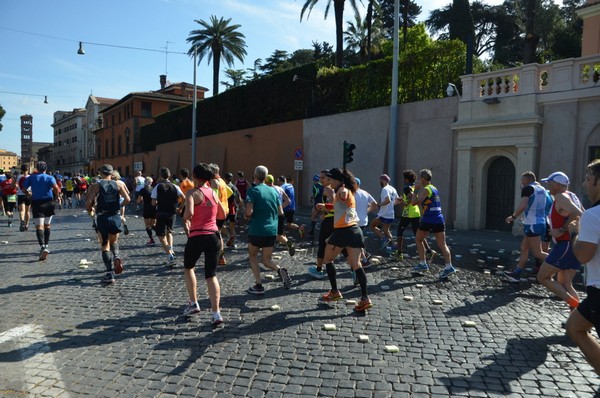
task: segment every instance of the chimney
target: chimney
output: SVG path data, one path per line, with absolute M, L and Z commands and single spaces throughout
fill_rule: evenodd
M 167 76 L 165 74 L 161 74 L 160 77 L 160 82 L 161 90 L 163 90 L 166 86 Z

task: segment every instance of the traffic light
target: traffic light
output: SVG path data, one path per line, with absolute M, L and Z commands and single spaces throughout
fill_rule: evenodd
M 343 159 L 343 168 L 346 168 L 346 163 L 351 163 L 353 160 L 353 151 L 356 147 L 356 145 L 344 141 L 343 144 L 344 148 Z

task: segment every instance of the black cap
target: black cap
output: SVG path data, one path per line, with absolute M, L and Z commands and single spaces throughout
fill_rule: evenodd
M 343 181 L 344 176 L 343 175 L 342 171 L 338 168 L 331 168 L 326 174 L 326 176 L 335 180 L 339 181 Z
M 106 175 L 111 174 L 114 170 L 112 166 L 113 165 L 108 164 L 104 164 L 103 167 L 102 165 L 99 171 L 103 174 Z
M 224 179 L 232 180 L 233 178 L 233 174 L 231 172 L 227 172 L 224 177 L 226 178 Z

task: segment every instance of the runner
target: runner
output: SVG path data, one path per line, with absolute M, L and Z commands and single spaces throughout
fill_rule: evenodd
M 159 172 L 161 180 L 154 188 L 151 194 L 152 204 L 157 209 L 156 216 L 156 223 L 155 230 L 163 249 L 168 256 L 166 265 L 173 266 L 176 264 L 175 255 L 173 248 L 173 236 L 172 231 L 175 220 L 176 208 L 179 199 L 184 196 L 179 187 L 168 180 L 171 174 L 169 168 L 163 167 Z
M 358 312 L 363 312 L 372 307 L 373 305 L 367 294 L 367 276 L 360 262 L 361 250 L 364 246 L 361 230 L 358 226 L 358 217 L 356 211 L 356 204 L 354 196 L 357 186 L 354 176 L 347 169 L 332 168 L 327 174 L 332 188 L 336 193 L 333 205 L 319 204 L 318 206 L 323 208 L 327 206 L 334 208 L 334 233 L 329 237 L 324 259 L 328 276 L 331 286 L 331 290 L 320 298 L 323 302 L 336 301 L 342 299 L 342 295 L 337 286 L 336 271 L 333 262 L 343 249 L 347 249 L 347 260 L 355 274 L 361 289 L 361 299 L 353 309 Z
M 273 248 L 277 234 L 278 215 L 284 214 L 276 192 L 271 188 L 264 184 L 268 171 L 266 167 L 261 165 L 256 167 L 254 174 L 254 182 L 257 184 L 247 192 L 246 202 L 245 217 L 249 220 L 248 243 L 249 260 L 252 272 L 256 283 L 248 289 L 248 293 L 259 295 L 263 295 L 265 291 L 261 279 L 260 270 L 258 262 L 258 255 L 262 248 L 262 262 L 268 268 L 278 273 L 285 289 L 289 289 L 292 282 L 289 276 L 286 268 L 281 267 L 272 261 Z
M 14 210 L 17 205 L 17 185 L 15 180 L 10 172 L 5 172 L 6 179 L 0 183 L 0 190 L 2 193 L 2 199 L 5 211 L 5 213 L 8 218 L 7 223 L 9 228 L 12 227 L 13 218 L 14 214 Z
M 282 213 L 281 215 L 278 215 L 278 220 L 277 235 L 276 242 L 284 244 L 287 248 L 290 256 L 294 256 L 295 252 L 295 248 L 290 240 L 288 240 L 284 233 L 285 217 Z M 269 173 L 265 179 L 265 184 L 270 187 L 274 189 L 277 193 L 279 200 L 280 204 L 283 208 L 289 204 L 290 200 L 284 190 L 279 186 L 274 184 L 274 177 Z
M 86 202 L 86 208 L 90 216 L 96 215 L 97 234 L 99 239 L 102 257 L 106 270 L 106 274 L 100 283 L 107 284 L 111 284 L 115 282 L 115 274 L 120 274 L 124 271 L 123 262 L 120 256 L 118 240 L 122 225 L 122 221 L 120 209 L 129 203 L 130 197 L 127 189 L 124 183 L 120 179 L 114 180 L 114 168 L 109 164 L 105 164 L 100 168 L 101 180 L 97 183 L 92 185 L 89 189 Z
M 309 267 L 308 273 L 314 278 L 319 279 L 323 279 L 325 275 L 323 268 L 327 240 L 333 231 L 334 212 L 332 206 L 325 206 L 325 204 L 333 204 L 335 197 L 335 192 L 331 186 L 331 182 L 328 176 L 329 170 L 325 169 L 320 172 L 320 180 L 324 188 L 323 197 L 324 202 L 316 206 L 321 213 L 322 220 L 319 233 L 316 266 Z
M 140 192 L 146 185 L 145 186 L 146 179 L 142 176 L 142 172 L 138 169 L 135 173 L 134 180 L 134 198 L 137 204 L 141 203 L 138 199 L 140 194 Z M 136 210 L 139 210 L 139 206 L 136 206 Z
M 574 255 L 570 241 L 567 225 L 582 214 L 583 208 L 577 196 L 568 190 L 569 180 L 568 176 L 561 172 L 556 172 L 541 181 L 547 182 L 550 194 L 554 196 L 554 200 L 550 214 L 551 235 L 556 243 L 539 270 L 537 277 L 539 283 L 564 300 L 572 310 L 579 305 L 579 297 L 572 284 L 573 279 L 580 268 L 581 264 Z M 552 279 L 555 274 L 557 279 Z
M 180 172 L 182 179 L 178 185 L 184 195 L 184 197 L 188 190 L 194 188 L 194 182 L 189 179 L 189 171 L 187 168 L 183 168 Z M 182 200 L 179 205 L 178 209 L 178 213 L 182 218 L 185 210 L 185 200 Z M 189 236 L 189 231 L 187 227 L 187 223 L 183 222 L 183 226 L 186 236 Z
M 307 234 L 311 237 L 313 237 L 315 232 L 317 218 L 321 215 L 321 211 L 317 210 L 316 205 L 324 201 L 323 197 L 324 187 L 321 181 L 320 175 L 313 175 L 313 181 L 312 194 L 310 199 L 313 206 L 311 210 L 311 223 L 310 230 Z
M 379 183 L 382 188 L 380 196 L 379 211 L 376 218 L 371 223 L 371 229 L 381 240 L 380 250 L 384 251 L 388 245 L 392 242 L 393 237 L 390 231 L 391 224 L 393 223 L 395 218 L 394 205 L 395 201 L 398 196 L 396 189 L 389 184 L 390 178 L 386 173 L 379 176 Z
M 361 180 L 357 177 L 354 178 L 357 184 L 357 189 L 354 194 L 356 203 L 356 210 L 359 221 L 358 220 L 358 225 L 361 229 L 363 235 L 363 239 L 366 237 L 365 230 L 368 226 L 368 214 L 377 210 L 377 202 L 370 193 L 360 188 L 361 184 Z M 364 268 L 367 268 L 370 264 L 369 260 L 370 254 L 366 252 L 365 248 L 361 248 L 361 263 Z M 359 283 L 355 278 L 355 284 Z
M 588 165 L 583 185 L 588 198 L 593 204 L 591 208 L 583 212 L 582 216 L 569 224 L 568 228 L 571 235 L 571 242 L 575 256 L 581 263 L 585 263 L 587 269 L 585 281 L 587 296 L 576 309 L 572 311 L 567 321 L 566 327 L 568 336 L 577 344 L 596 373 L 600 375 L 600 343 L 589 333 L 592 328 L 596 328 L 596 334 L 600 334 L 600 252 L 599 248 L 600 240 L 600 159 L 596 159 Z
M 25 179 L 23 183 L 23 188 L 27 189 L 31 187 L 32 195 L 32 213 L 36 229 L 36 234 L 40 248 L 40 252 L 39 261 L 45 261 L 50 252 L 48 246 L 50 237 L 52 217 L 55 213 L 55 197 L 60 206 L 59 188 L 54 177 L 46 174 L 47 168 L 47 164 L 42 161 L 38 161 L 36 167 L 36 172 Z
M 251 185 L 244 177 L 244 172 L 242 171 L 238 171 L 237 173 L 237 177 L 238 177 L 235 183 L 235 185 L 239 192 L 242 200 L 245 201 L 247 192 L 251 187 Z
M 198 188 L 187 190 L 184 220 L 189 226 L 189 234 L 184 253 L 184 272 L 186 286 L 189 298 L 189 302 L 183 313 L 187 316 L 200 312 L 197 296 L 197 283 L 194 269 L 197 261 L 203 252 L 205 256 L 205 264 L 204 273 L 212 311 L 212 324 L 216 326 L 222 323 L 223 319 L 220 313 L 220 286 L 216 274 L 217 264 L 220 250 L 219 246 L 220 234 L 216 224 L 216 219 L 219 214 L 222 219 L 225 213 L 223 207 L 216 194 L 207 183 L 215 176 L 208 164 L 200 163 L 193 169 L 193 178 Z
M 63 198 L 65 198 L 65 208 L 72 208 L 72 199 L 75 188 L 75 183 L 73 180 L 72 176 L 68 175 L 65 175 L 65 178 L 63 186 Z
M 289 198 L 290 202 L 287 206 L 283 208 L 287 228 L 293 230 L 297 230 L 299 234 L 300 239 L 303 239 L 304 235 L 305 227 L 304 225 L 299 225 L 294 222 L 294 217 L 296 209 L 295 193 L 294 186 L 289 182 L 289 178 L 282 175 L 277 179 L 277 184 L 282 188 Z
M 228 213 L 228 199 L 234 192 L 231 190 L 220 176 L 220 169 L 218 165 L 214 163 L 208 165 L 213 169 L 213 173 L 215 174 L 215 178 L 210 181 L 211 188 L 218 194 L 218 197 L 222 204 L 225 210 L 225 217 L 222 219 L 217 217 L 217 225 L 220 232 L 225 224 Z M 224 247 L 222 238 L 221 234 L 221 249 L 218 264 L 222 266 L 226 265 L 227 262 L 224 256 Z
M 416 272 L 421 272 L 429 270 L 425 255 L 425 246 L 424 242 L 430 232 L 434 234 L 438 246 L 443 254 L 445 263 L 445 267 L 439 274 L 439 279 L 446 279 L 457 271 L 453 266 L 451 260 L 451 253 L 446 243 L 445 226 L 438 189 L 431 184 L 432 174 L 430 170 L 426 169 L 422 169 L 419 173 L 419 180 L 415 181 L 414 191 L 411 201 L 411 205 L 423 205 L 423 213 L 419 227 L 416 236 L 416 241 L 420 262 L 412 269 Z
M 1 190 L 0 191 L 0 205 L 2 208 L 2 215 L 5 216 L 6 214 L 4 206 L 3 196 Z M 6 176 L 4 171 L 3 168 L 0 168 L 0 183 L 1 183 L 6 180 Z
M 146 232 L 149 238 L 145 245 L 151 246 L 155 245 L 155 241 L 153 237 L 152 231 L 155 227 L 156 223 L 156 207 L 152 203 L 152 185 L 153 181 L 151 177 L 145 177 L 145 184 L 144 188 L 138 191 L 137 202 L 138 204 L 143 202 L 143 216 L 145 227 Z
M 534 172 L 528 171 L 521 175 L 521 200 L 517 209 L 514 213 L 506 218 L 506 223 L 513 223 L 522 213 L 524 216 L 523 220 L 524 236 L 521 243 L 520 251 L 520 255 L 517 266 L 514 271 L 503 273 L 509 282 L 518 283 L 525 268 L 529 254 L 529 250 L 537 258 L 543 262 L 549 253 L 542 251 L 541 240 L 541 236 L 546 233 L 546 214 L 547 200 L 546 190 L 538 184 Z
M 235 239 L 236 235 L 235 226 L 237 216 L 239 212 L 244 213 L 245 205 L 237 188 L 232 182 L 233 178 L 233 174 L 228 172 L 225 175 L 224 179 L 228 187 L 232 190 L 233 194 L 229 196 L 228 201 L 228 213 L 227 220 L 229 224 L 229 237 L 227 241 L 226 246 L 230 248 L 235 249 Z
M 404 183 L 403 194 L 397 198 L 395 203 L 403 206 L 402 216 L 397 231 L 397 250 L 392 254 L 400 261 L 404 260 L 403 249 L 403 244 L 404 240 L 403 235 L 407 226 L 411 225 L 413 232 L 416 238 L 421 216 L 421 208 L 417 205 L 412 205 L 411 202 L 412 195 L 414 191 L 414 186 L 416 179 L 416 173 L 412 170 L 404 170 L 403 175 Z M 426 259 L 430 264 L 437 253 L 430 248 L 430 247 L 426 238 L 423 242 L 426 252 Z
M 22 184 L 29 175 L 28 169 L 29 171 L 28 165 L 24 164 L 21 167 L 21 173 L 17 180 L 17 198 L 18 208 L 20 220 L 20 231 L 23 232 L 28 230 L 29 223 L 30 219 L 31 195 L 31 189 L 25 189 Z

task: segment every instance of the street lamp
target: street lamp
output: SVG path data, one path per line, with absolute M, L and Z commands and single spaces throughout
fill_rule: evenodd
M 33 94 L 16 92 L 4 91 L 0 91 L 0 93 L 18 95 L 27 96 L 31 96 L 44 97 L 44 104 L 48 104 L 47 95 Z
M 453 97 L 451 96 L 457 95 L 460 99 L 461 97 L 461 95 L 456 85 L 452 83 L 448 83 L 448 85 L 446 89 L 446 93 L 448 97 Z

